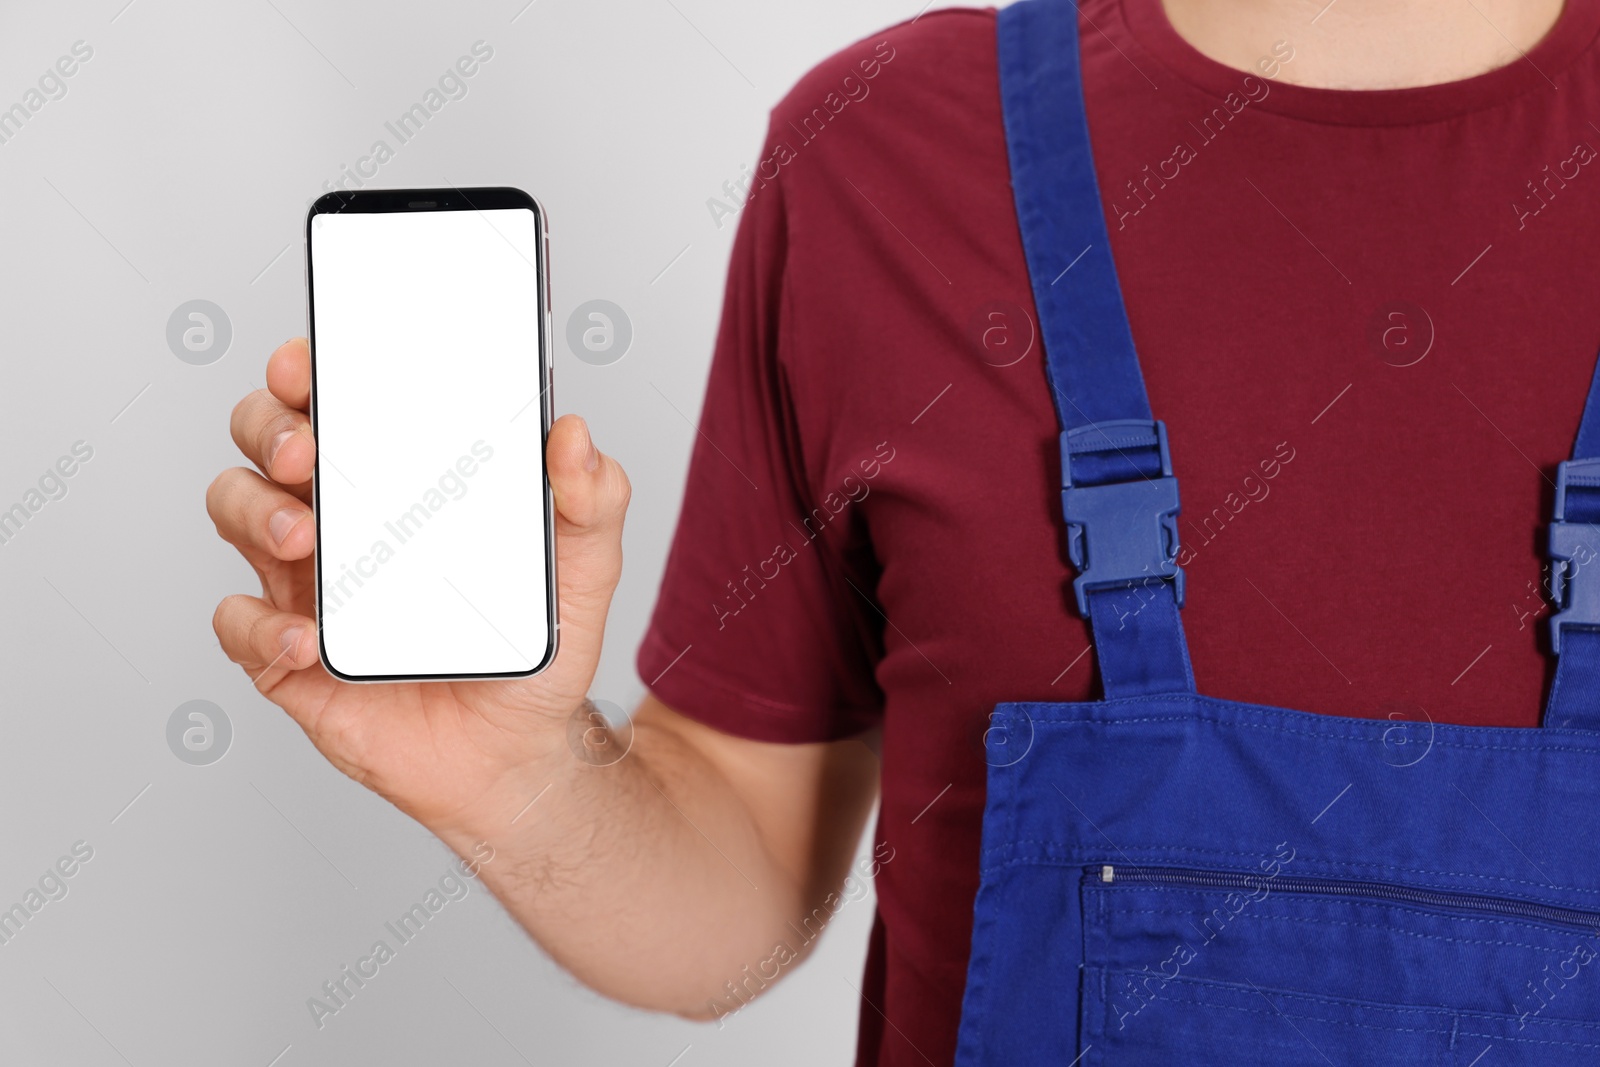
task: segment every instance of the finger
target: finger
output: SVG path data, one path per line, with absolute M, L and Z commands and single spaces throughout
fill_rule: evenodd
M 547 462 L 556 508 L 558 569 L 564 607 L 570 597 L 575 607 L 598 607 L 602 617 L 621 572 L 621 532 L 632 489 L 626 474 L 616 460 L 599 452 L 592 442 L 586 422 L 573 414 L 556 421 L 548 438 Z
M 211 483 L 206 495 L 207 511 L 221 536 L 237 548 L 258 550 L 281 560 L 299 560 L 311 555 L 315 542 L 312 511 L 301 500 L 251 469 L 236 467 L 223 472 Z
M 233 410 L 230 428 L 233 439 L 240 450 L 274 481 L 287 486 L 303 484 L 311 479 L 316 452 L 308 418 L 304 413 L 291 407 L 267 390 L 256 390 L 246 396 Z
M 249 667 L 295 670 L 311 665 L 318 660 L 313 620 L 305 616 L 279 610 L 258 597 L 236 594 L 222 600 L 214 613 L 213 627 L 223 650 L 230 660 Z
M 290 408 L 304 412 L 309 410 L 311 371 L 309 342 L 303 337 L 296 337 L 284 343 L 269 358 L 266 374 L 266 386 L 274 396 Z

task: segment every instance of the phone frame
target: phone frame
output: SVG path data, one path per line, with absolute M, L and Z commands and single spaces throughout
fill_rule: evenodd
M 460 210 L 526 209 L 533 212 L 535 225 L 536 285 L 545 290 L 538 327 L 538 348 L 542 455 L 548 456 L 548 439 L 553 419 L 553 366 L 549 256 L 549 232 L 546 211 L 536 198 L 515 187 L 432 188 L 332 191 L 318 198 L 308 210 L 305 225 L 305 279 L 307 302 L 307 334 L 310 352 L 310 419 L 314 440 L 319 440 L 312 240 L 312 226 L 317 215 L 348 213 L 414 213 Z M 548 644 L 542 658 L 528 671 L 475 674 L 348 675 L 333 666 L 326 651 L 323 629 L 323 586 L 321 536 L 320 468 L 321 450 L 318 446 L 312 481 L 315 536 L 314 560 L 318 658 L 329 673 L 344 682 L 367 683 L 467 681 L 526 678 L 546 670 L 554 661 L 558 652 L 559 624 L 555 540 L 555 508 L 547 465 L 542 462 Z

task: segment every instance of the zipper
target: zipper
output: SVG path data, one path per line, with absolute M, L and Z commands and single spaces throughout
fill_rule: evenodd
M 1088 878 L 1103 885 L 1126 884 L 1194 888 L 1234 889 L 1261 892 L 1264 888 L 1279 892 L 1375 900 L 1489 914 L 1583 928 L 1592 933 L 1600 932 L 1600 913 L 1590 912 L 1512 899 L 1421 889 L 1385 883 L 1316 878 L 1258 875 L 1168 867 L 1121 867 L 1105 863 L 1088 869 Z

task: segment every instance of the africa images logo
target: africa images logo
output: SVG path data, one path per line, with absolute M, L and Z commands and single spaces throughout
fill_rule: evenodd
M 1169 154 L 1152 166 L 1148 164 L 1141 169 L 1142 178 L 1126 180 L 1126 193 L 1107 190 L 1107 203 L 1116 216 L 1119 231 L 1126 228 L 1128 220 L 1136 216 L 1152 203 L 1158 191 L 1180 177 L 1186 168 L 1200 158 L 1202 150 L 1219 139 L 1224 131 L 1253 104 L 1262 104 L 1271 93 L 1271 83 L 1281 72 L 1282 65 L 1295 59 L 1295 49 L 1288 40 L 1280 40 L 1274 43 L 1270 54 L 1259 58 L 1255 66 L 1262 76 L 1247 74 L 1241 79 L 1238 89 L 1227 93 L 1220 104 L 1200 117 L 1198 124 L 1191 119 L 1187 124 L 1194 135 L 1193 141 L 1186 135 L 1176 143 Z
M 780 136 L 772 141 L 766 154 L 753 169 L 745 165 L 740 179 L 724 181 L 722 188 L 723 197 L 708 197 L 706 206 L 716 227 L 721 230 L 725 219 L 738 214 L 759 191 L 781 174 L 783 168 L 799 157 L 799 150 L 813 141 L 852 104 L 864 102 L 872 90 L 869 84 L 898 54 L 887 40 L 878 43 L 870 57 L 859 60 L 852 73 L 843 78 L 838 89 L 829 91 L 818 105 L 800 120 L 799 127 L 790 121 L 789 128 L 797 135 L 794 143 Z

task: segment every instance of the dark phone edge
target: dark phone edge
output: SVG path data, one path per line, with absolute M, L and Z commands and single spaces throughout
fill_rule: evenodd
M 513 679 L 530 677 L 548 669 L 557 655 L 559 639 L 558 591 L 556 567 L 554 505 L 546 458 L 553 415 L 553 383 L 550 326 L 551 303 L 548 256 L 548 225 L 546 212 L 538 200 L 519 188 L 501 186 L 436 189 L 395 189 L 328 192 L 316 200 L 308 210 L 305 225 L 305 274 L 307 305 L 307 337 L 310 356 L 310 418 L 314 441 L 318 441 L 314 295 L 311 239 L 313 219 L 319 214 L 524 209 L 534 213 L 536 267 L 545 291 L 545 307 L 539 318 L 539 378 L 543 395 L 540 405 L 548 644 L 541 660 L 528 671 L 470 674 L 350 675 L 334 667 L 327 652 L 322 620 L 323 582 L 322 577 L 320 472 L 321 450 L 317 448 L 313 474 L 313 507 L 316 520 L 314 554 L 317 642 L 320 662 L 330 674 L 343 681 L 357 683 Z M 431 201 L 434 206 L 419 208 L 409 206 L 416 201 Z

